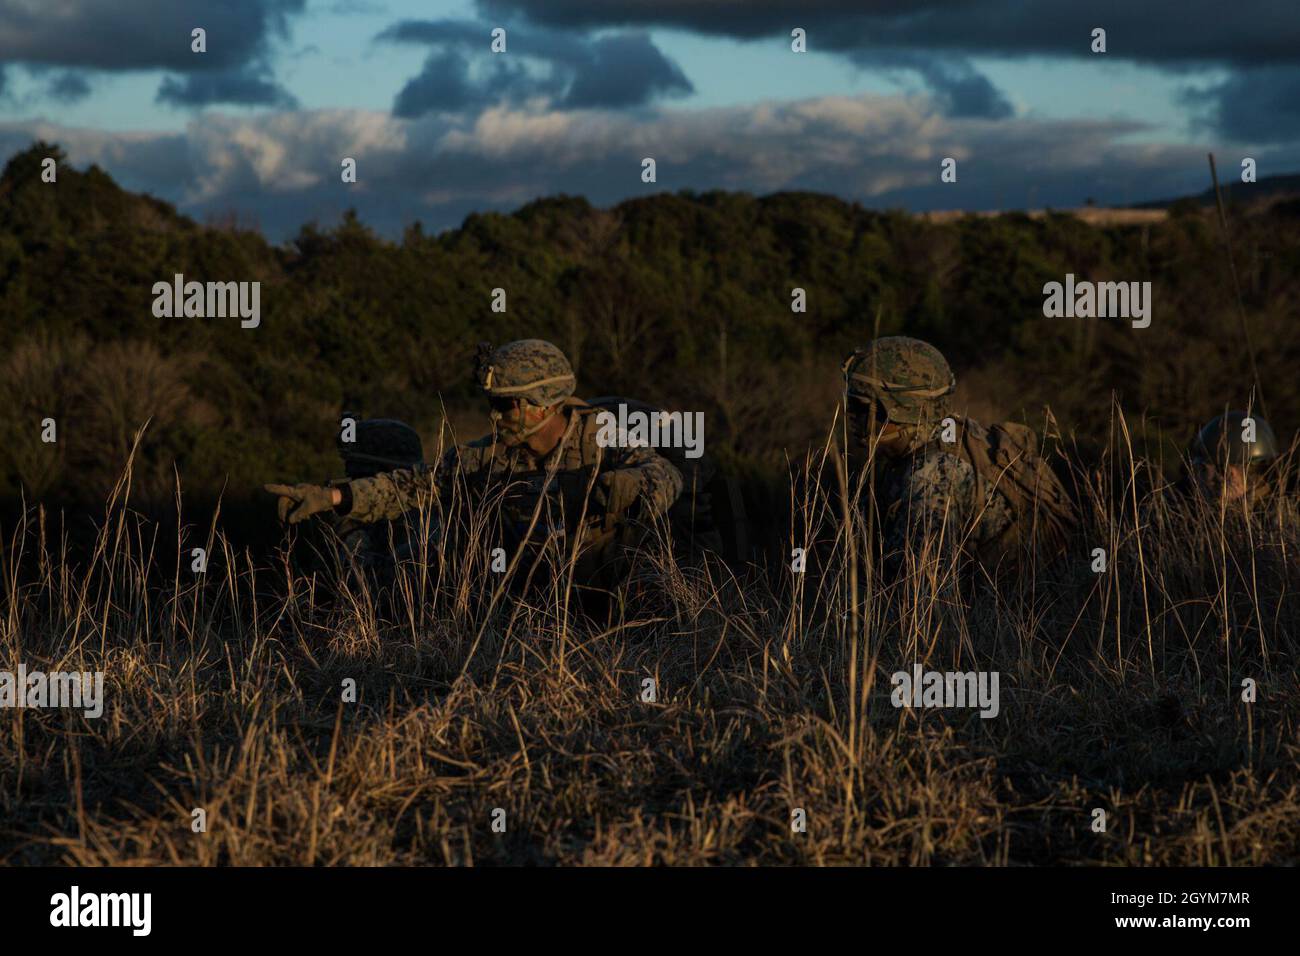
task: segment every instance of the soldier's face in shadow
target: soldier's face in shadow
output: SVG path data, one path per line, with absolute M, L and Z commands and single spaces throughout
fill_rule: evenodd
M 1219 466 L 1209 462 L 1199 461 L 1193 465 L 1193 480 L 1199 492 L 1208 499 L 1216 501 L 1223 498 L 1229 501 L 1237 501 L 1247 496 L 1248 490 L 1248 470 L 1246 466 L 1234 464 Z
M 865 457 L 874 445 L 879 454 L 892 457 L 902 453 L 908 444 L 906 432 L 889 420 L 884 407 L 877 401 L 850 396 L 847 403 L 848 430 L 851 450 Z
M 547 418 L 555 409 L 540 406 L 510 398 L 489 398 L 490 416 L 499 439 L 504 444 L 512 446 L 522 444 L 530 437 L 529 430 Z

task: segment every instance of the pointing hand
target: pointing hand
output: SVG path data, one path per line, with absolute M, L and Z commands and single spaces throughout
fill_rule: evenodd
M 342 495 L 336 488 L 307 484 L 288 485 L 284 484 L 265 484 L 264 490 L 279 497 L 278 504 L 278 513 L 281 521 L 295 524 L 315 514 L 328 511 L 341 501 Z

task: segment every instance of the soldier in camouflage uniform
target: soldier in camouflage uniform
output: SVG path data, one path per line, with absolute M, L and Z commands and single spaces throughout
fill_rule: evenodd
M 942 532 L 944 547 L 957 548 L 990 569 L 997 566 L 1014 567 L 1028 546 L 1040 553 L 1059 551 L 1075 522 L 1074 509 L 1058 479 L 1037 453 L 1037 438 L 1027 426 L 1004 423 L 987 428 L 950 410 L 956 379 L 943 355 L 933 346 L 911 337 L 884 337 L 853 353 L 844 364 L 847 418 L 855 457 L 874 449 L 883 466 L 874 489 L 886 569 L 896 572 L 903 567 L 905 553 L 919 554 L 923 541 Z
M 1273 429 L 1264 418 L 1238 411 L 1230 411 L 1207 422 L 1188 448 L 1188 460 L 1180 490 L 1213 501 L 1261 503 L 1277 490 L 1273 486 L 1278 476 L 1272 474 L 1272 467 L 1279 457 L 1279 446 Z M 1248 424 L 1253 424 L 1253 441 L 1249 433 Z
M 513 553 L 523 546 L 531 551 L 559 544 L 562 552 L 581 530 L 575 579 L 599 584 L 614 584 L 626 567 L 627 554 L 648 522 L 666 514 L 683 491 L 681 472 L 651 448 L 600 447 L 595 408 L 573 396 L 575 380 L 567 358 L 552 343 L 528 338 L 493 349 L 480 345 L 476 378 L 490 405 L 493 433 L 448 451 L 436 468 L 403 468 L 329 487 L 306 485 L 266 485 L 268 491 L 279 496 L 280 517 L 294 524 L 311 515 L 329 511 L 361 522 L 388 521 L 434 500 L 446 506 L 464 491 L 472 503 L 492 505 L 497 518 L 490 544 Z

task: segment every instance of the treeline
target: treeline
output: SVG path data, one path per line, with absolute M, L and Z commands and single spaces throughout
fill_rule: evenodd
M 57 146 L 39 143 L 10 159 L 0 180 L 0 462 L 0 498 L 84 504 L 100 501 L 119 473 L 138 425 L 151 420 L 137 456 L 132 501 L 168 503 L 178 475 L 188 497 L 243 496 L 268 479 L 321 478 L 338 472 L 333 442 L 341 409 L 405 418 L 433 445 L 445 409 L 468 435 L 487 423 L 474 401 L 470 363 L 476 342 L 544 336 L 567 350 L 584 394 L 624 394 L 706 414 L 706 447 L 738 470 L 773 475 L 825 434 L 838 393 L 841 359 L 875 332 L 921 336 L 943 349 L 959 373 L 961 404 L 979 418 L 1024 417 L 1037 426 L 1049 404 L 1062 428 L 1095 439 L 1108 430 L 1112 393 L 1133 416 L 1149 415 L 1168 452 L 1223 406 L 1246 404 L 1252 379 L 1221 231 L 1213 217 L 1194 203 L 1177 203 L 1159 225 L 1094 228 L 1068 215 L 973 217 L 939 225 L 806 192 L 757 197 L 723 192 L 659 194 L 600 211 L 578 196 L 540 199 L 509 215 L 470 215 L 459 229 L 433 236 L 412 225 L 398 243 L 379 238 L 352 214 L 331 230 L 308 223 L 289 244 L 274 247 L 253 230 L 198 225 L 163 201 L 122 191 L 101 169 L 73 170 Z M 1293 200 L 1256 213 L 1234 206 L 1229 215 L 1240 283 L 1270 414 L 1287 441 L 1299 422 L 1300 215 Z M 1123 320 L 1044 319 L 1042 286 L 1071 273 L 1080 279 L 1153 282 L 1151 327 L 1136 330 Z M 155 318 L 152 287 L 179 273 L 188 280 L 261 282 L 261 325 L 245 330 L 237 318 Z M 57 183 L 41 182 L 41 161 L 58 158 Z M 57 421 L 57 443 L 41 441 L 46 418 Z M 506 290 L 506 312 L 491 311 L 493 289 Z M 791 311 L 795 288 L 806 290 L 807 312 Z

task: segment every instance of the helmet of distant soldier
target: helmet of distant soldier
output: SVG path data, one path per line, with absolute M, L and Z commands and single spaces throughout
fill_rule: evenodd
M 339 453 L 344 463 L 347 477 L 351 479 L 370 477 L 391 470 L 424 465 L 422 442 L 417 432 L 405 422 L 393 419 L 372 419 L 358 420 L 358 416 L 346 412 L 344 418 L 350 418 L 356 422 L 354 441 L 343 441 L 345 432 L 341 430 L 336 442 Z
M 1239 411 L 1229 411 L 1206 422 L 1192 443 L 1188 453 L 1193 461 L 1217 465 L 1244 465 L 1265 464 L 1277 458 L 1280 452 L 1276 436 L 1269 423 L 1262 417 Z M 1253 421 L 1253 441 L 1249 440 L 1248 418 Z
M 902 424 L 923 424 L 937 422 L 948 414 L 952 394 L 955 388 L 955 378 L 947 361 L 939 350 L 924 341 L 904 336 L 877 338 L 867 346 L 854 352 L 844 363 L 846 397 L 850 402 L 875 403 L 879 414 L 889 421 Z
M 575 389 L 575 379 L 570 363 L 562 351 L 550 342 L 538 339 L 525 339 L 511 342 L 493 349 L 484 344 L 480 346 L 476 374 L 477 383 L 489 399 L 511 399 L 524 401 L 539 407 L 550 407 L 572 396 Z

